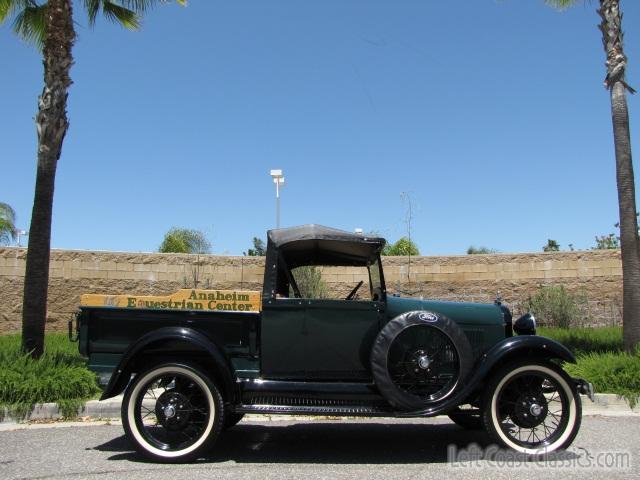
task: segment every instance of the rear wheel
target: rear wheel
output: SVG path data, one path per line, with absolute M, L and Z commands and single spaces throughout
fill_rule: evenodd
M 180 462 L 194 459 L 212 445 L 222 429 L 224 412 L 223 401 L 218 389 L 213 381 L 205 374 L 192 365 L 168 363 L 153 368 L 135 377 L 124 397 L 122 407 L 122 418 L 125 431 L 140 452 L 151 459 L 164 462 Z
M 505 367 L 495 374 L 485 390 L 485 397 L 483 403 L 483 423 L 491 438 L 501 445 L 528 455 L 541 455 L 568 447 L 577 435 L 581 421 L 581 401 L 575 390 L 572 379 L 559 367 L 554 364 L 542 361 L 538 362 L 522 361 Z

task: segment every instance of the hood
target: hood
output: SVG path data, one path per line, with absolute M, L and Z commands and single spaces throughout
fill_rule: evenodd
M 417 310 L 423 310 L 441 314 L 451 319 L 461 326 L 486 326 L 490 325 L 504 329 L 506 321 L 504 310 L 502 306 L 497 304 L 489 304 L 439 301 L 424 299 L 387 296 L 387 315 L 390 320 L 405 312 Z

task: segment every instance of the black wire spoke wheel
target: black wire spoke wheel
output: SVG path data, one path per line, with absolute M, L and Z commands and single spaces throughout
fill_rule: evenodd
M 467 337 L 456 323 L 442 314 L 426 311 L 411 311 L 400 315 L 388 322 L 380 331 L 374 342 L 371 355 L 371 370 L 378 389 L 391 406 L 402 411 L 420 411 L 439 402 L 446 402 L 456 389 L 468 375 L 472 366 L 472 351 Z
M 417 397 L 423 402 L 434 402 L 448 395 L 455 386 L 459 377 L 460 364 L 457 350 L 451 339 L 443 331 L 423 325 L 415 325 L 407 328 L 399 334 L 391 344 L 388 355 L 388 366 L 391 379 L 400 390 Z
M 571 379 L 558 367 L 552 364 L 526 364 L 522 363 L 511 368 L 503 377 L 493 381 L 489 391 L 491 397 L 486 399 L 487 409 L 484 413 L 485 426 L 500 443 L 523 453 L 534 455 L 544 454 L 568 446 L 577 433 L 581 418 L 581 407 L 579 398 L 575 393 Z
M 196 442 L 203 432 L 211 414 L 202 388 L 181 374 L 165 374 L 153 379 L 142 388 L 136 402 L 136 422 L 141 432 L 150 443 L 163 450 L 182 450 Z
M 123 402 L 123 421 L 125 429 L 140 451 L 150 457 L 167 461 L 181 461 L 192 458 L 214 439 L 221 428 L 220 416 L 222 401 L 215 385 L 203 374 L 194 368 L 184 365 L 165 365 L 153 369 L 137 377 L 128 391 Z

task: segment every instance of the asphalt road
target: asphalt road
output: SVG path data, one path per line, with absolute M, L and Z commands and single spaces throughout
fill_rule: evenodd
M 551 456 L 543 461 L 526 461 L 508 452 L 492 451 L 483 432 L 468 432 L 442 419 L 413 420 L 354 420 L 302 422 L 277 421 L 267 422 L 245 421 L 222 435 L 210 455 L 190 465 L 165 465 L 149 463 L 134 453 L 119 425 L 61 426 L 0 431 L 0 479 L 154 479 L 165 478 L 195 480 L 200 479 L 275 479 L 372 478 L 376 479 L 435 478 L 439 480 L 454 478 L 528 479 L 591 478 L 601 476 L 607 479 L 640 478 L 640 417 L 610 417 L 590 416 L 584 418 L 581 431 L 570 450 Z M 456 462 L 449 462 L 452 450 L 468 449 L 472 445 L 484 450 L 480 458 L 469 456 Z

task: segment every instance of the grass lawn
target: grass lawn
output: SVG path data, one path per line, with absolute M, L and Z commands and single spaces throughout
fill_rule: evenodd
M 624 396 L 631 405 L 635 405 L 640 398 L 640 348 L 634 355 L 622 352 L 622 327 L 608 327 L 606 328 L 580 328 L 562 329 L 540 328 L 537 334 L 554 339 L 568 347 L 577 356 L 577 364 L 564 364 L 565 369 L 573 376 L 580 377 L 592 382 L 597 393 L 613 393 Z

